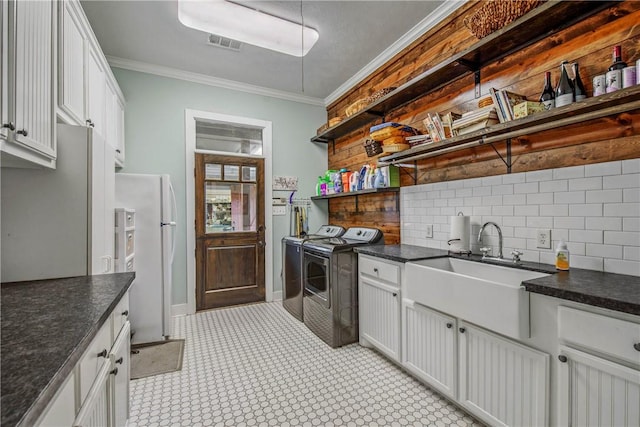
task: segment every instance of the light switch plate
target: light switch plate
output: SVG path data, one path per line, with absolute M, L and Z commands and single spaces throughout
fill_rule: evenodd
M 431 224 L 427 225 L 426 226 L 426 231 L 425 229 L 426 238 L 433 238 L 433 225 Z
M 286 206 L 281 206 L 276 205 L 272 206 L 272 212 L 274 216 L 279 216 L 286 215 Z
M 551 230 L 548 230 L 538 229 L 536 233 L 536 240 L 537 244 L 536 246 L 537 248 L 546 249 L 551 249 Z

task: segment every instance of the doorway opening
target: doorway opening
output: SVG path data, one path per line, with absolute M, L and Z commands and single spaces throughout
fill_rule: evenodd
M 264 183 L 271 183 L 271 122 L 247 118 L 186 109 L 187 220 L 187 313 L 213 308 L 258 301 L 271 301 L 273 297 L 273 255 L 271 246 L 265 243 L 272 241 L 271 224 L 271 186 Z

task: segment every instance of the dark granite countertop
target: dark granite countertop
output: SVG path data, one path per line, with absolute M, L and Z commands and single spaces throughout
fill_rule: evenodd
M 358 253 L 382 258 L 399 262 L 407 262 L 425 259 L 443 257 L 448 256 L 448 251 L 438 249 L 409 245 L 366 245 L 361 247 L 355 247 L 354 251 Z
M 551 274 L 546 277 L 524 281 L 523 285 L 527 291 L 558 298 L 636 315 L 640 315 L 640 277 L 635 276 L 572 268 L 568 271 L 557 271 L 553 265 L 537 263 L 523 262 L 515 268 L 546 272 Z M 359 253 L 374 256 L 399 262 L 409 262 L 418 260 L 448 256 L 506 266 L 515 267 L 509 263 L 489 261 L 482 261 L 479 255 L 466 256 L 456 255 L 450 255 L 447 251 L 410 245 L 373 245 L 354 249 Z
M 118 273 L 113 274 L 1 284 L 1 346 L 0 350 L 1 366 L 1 425 L 5 427 L 34 425 L 37 420 L 70 373 L 100 328 L 108 319 L 109 315 L 133 282 L 136 273 Z

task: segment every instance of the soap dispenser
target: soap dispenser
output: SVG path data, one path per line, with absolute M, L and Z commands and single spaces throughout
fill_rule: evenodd
M 555 265 L 557 270 L 569 270 L 569 258 L 570 254 L 566 243 L 561 239 L 556 249 L 555 254 Z

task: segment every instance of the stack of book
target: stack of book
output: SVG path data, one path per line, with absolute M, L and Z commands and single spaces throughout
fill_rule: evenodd
M 438 142 L 456 135 L 454 134 L 452 127 L 454 121 L 460 119 L 462 115 L 452 112 L 442 115 L 435 113 L 427 113 L 427 117 L 423 119 L 423 123 L 430 137 L 433 142 Z
M 496 108 L 497 116 L 500 123 L 502 123 L 516 119 L 513 107 L 517 104 L 521 103 L 526 100 L 526 97 L 503 89 L 501 90 L 497 90 L 491 87 L 489 90 L 493 103 Z
M 454 121 L 451 128 L 453 133 L 456 135 L 462 135 L 486 128 L 487 127 L 500 122 L 497 113 L 495 105 L 490 105 L 485 107 L 465 113 L 457 120 Z

